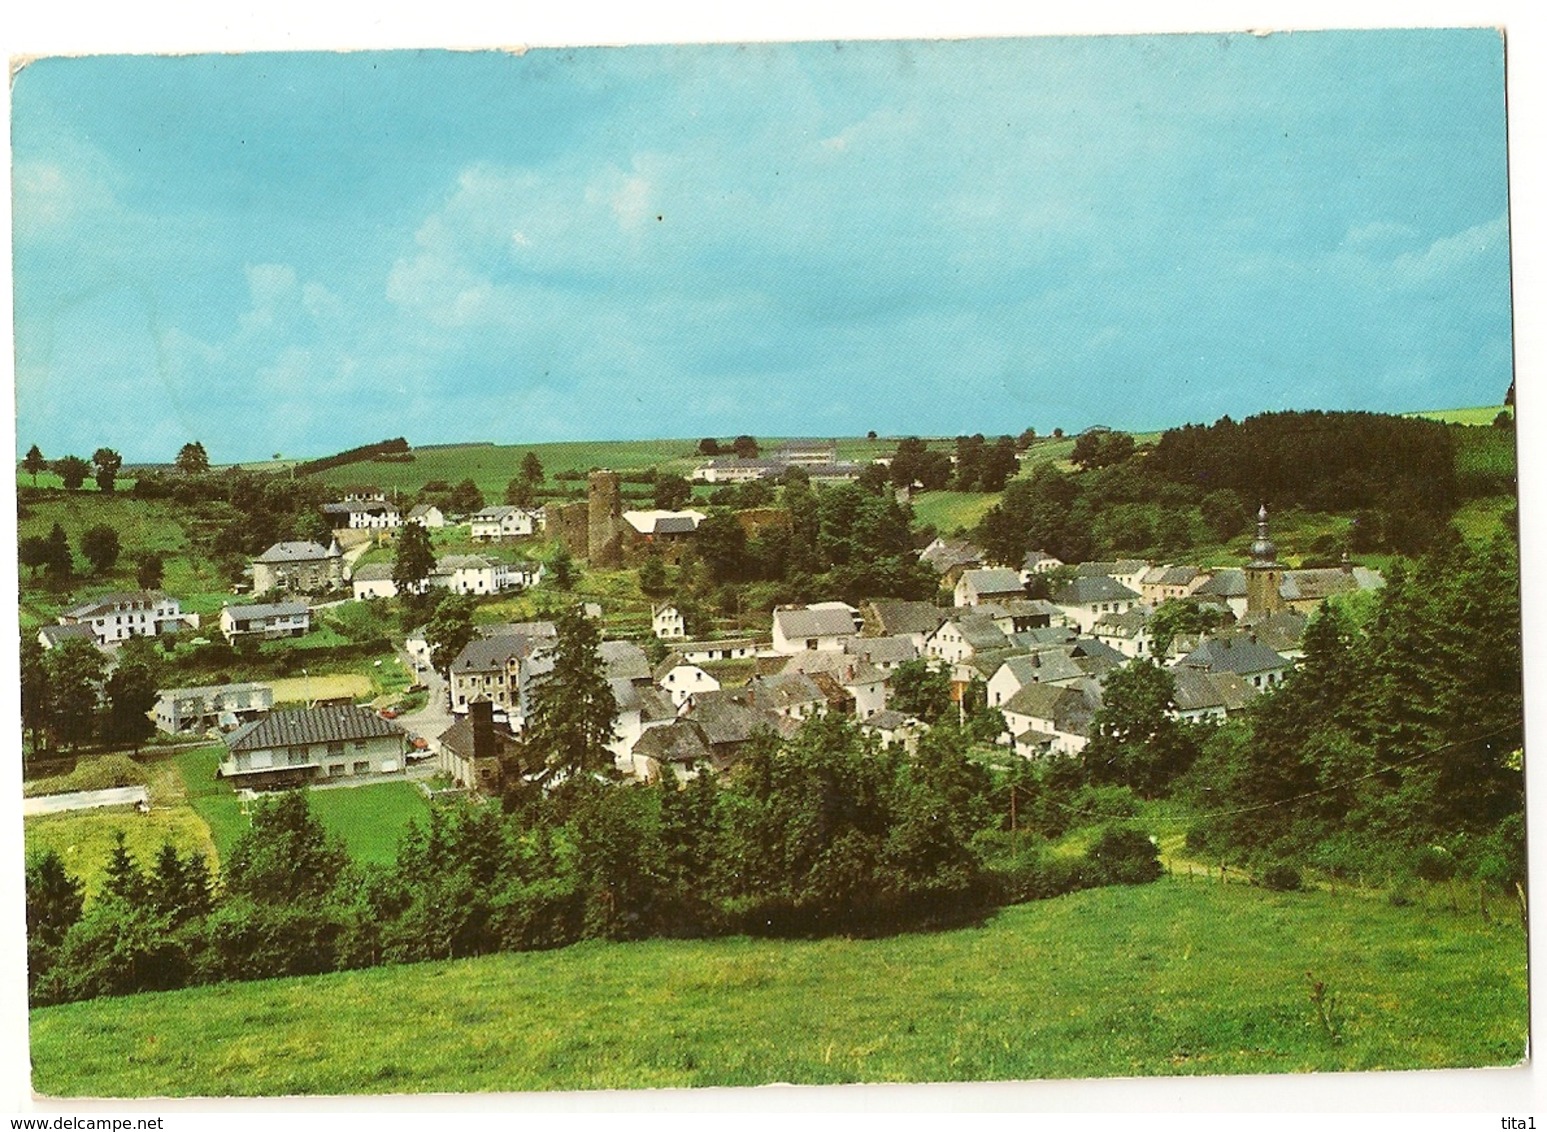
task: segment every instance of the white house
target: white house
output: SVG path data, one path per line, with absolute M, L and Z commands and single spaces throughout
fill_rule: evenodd
M 1195 668 L 1179 667 L 1172 670 L 1175 692 L 1175 707 L 1166 714 L 1182 721 L 1221 720 L 1244 709 L 1258 690 L 1241 677 L 1231 672 L 1210 672 Z
M 505 538 L 525 537 L 533 534 L 539 523 L 539 514 L 531 510 L 512 506 L 490 506 L 472 516 L 470 532 L 474 540 L 497 540 Z
M 333 502 L 322 505 L 322 510 L 332 527 L 338 528 L 382 530 L 396 528 L 402 525 L 402 514 L 396 506 L 381 499 L 371 500 L 350 499 L 340 502 Z
M 398 589 L 392 577 L 393 568 L 390 563 L 370 563 L 355 567 L 351 579 L 355 601 L 396 597 Z
M 1060 610 L 1069 624 L 1076 625 L 1082 634 L 1091 634 L 1096 621 L 1104 614 L 1127 612 L 1139 604 L 1141 595 L 1109 576 L 1103 574 L 1073 579 L 1054 594 L 1051 600 Z
M 1092 635 L 1129 658 L 1149 657 L 1153 651 L 1153 636 L 1149 626 L 1150 610 L 1142 604 L 1130 608 L 1127 612 L 1101 614 L 1095 621 L 1092 628 Z
M 679 653 L 671 653 L 654 669 L 654 681 L 656 686 L 669 696 L 674 707 L 679 708 L 695 693 L 720 690 L 721 682 L 699 666 L 686 661 Z
M 134 636 L 156 636 L 199 625 L 198 614 L 182 614 L 178 599 L 157 591 L 137 591 L 107 594 L 84 602 L 62 612 L 57 619 L 60 626 L 87 626 L 98 646 L 115 644 Z
M 842 651 L 846 639 L 858 633 L 857 612 L 842 603 L 822 603 L 806 607 L 788 607 L 776 609 L 773 614 L 773 651 L 786 655 L 811 650 Z
M 746 638 L 719 640 L 683 642 L 674 646 L 674 651 L 691 663 L 700 664 L 713 661 L 745 659 L 754 658 L 759 647 L 756 641 Z
M 843 652 L 821 650 L 798 653 L 791 656 L 781 671 L 785 673 L 801 672 L 811 676 L 821 673 L 831 677 L 853 701 L 855 717 L 865 719 L 885 711 L 888 699 L 888 675 L 862 659 Z
M 1089 693 L 1074 688 L 1033 683 L 1023 688 L 1001 707 L 1007 730 L 1012 737 L 1017 752 L 1028 757 L 1044 754 L 1079 754 L 1089 742 L 1095 706 Z
M 478 555 L 447 555 L 438 559 L 431 577 L 432 584 L 459 594 L 494 594 L 513 586 L 508 564 L 491 560 Z
M 239 787 L 294 786 L 313 781 L 401 773 L 405 770 L 405 732 L 373 711 L 354 705 L 273 711 L 229 733 L 225 739 L 227 754 L 217 773 Z
M 954 604 L 959 607 L 976 605 L 983 602 L 1004 599 L 1025 598 L 1026 592 L 1019 572 L 1002 568 L 966 569 L 957 581 L 954 591 Z
M 223 607 L 220 616 L 221 631 L 228 642 L 234 643 L 237 638 L 245 636 L 257 636 L 267 639 L 302 636 L 310 629 L 310 609 L 304 602 L 280 602 Z
M 154 712 L 158 731 L 174 735 L 186 732 L 203 732 L 215 726 L 233 727 L 253 720 L 273 707 L 273 690 L 269 685 L 258 683 L 231 684 L 159 690 Z
M 1249 636 L 1225 635 L 1204 639 L 1198 647 L 1176 662 L 1178 668 L 1188 667 L 1216 673 L 1234 673 L 1255 689 L 1271 688 L 1283 680 L 1292 667 L 1291 662 L 1272 649 Z
M 685 619 L 675 605 L 669 603 L 658 607 L 652 606 L 652 631 L 658 639 L 678 639 L 685 638 Z
M 418 504 L 411 509 L 405 518 L 405 522 L 419 525 L 427 529 L 443 529 L 447 524 L 447 519 L 441 509 L 432 504 Z
M 1010 640 L 991 618 L 967 611 L 950 617 L 926 639 L 924 652 L 926 656 L 955 665 L 970 659 L 979 652 L 1010 648 Z

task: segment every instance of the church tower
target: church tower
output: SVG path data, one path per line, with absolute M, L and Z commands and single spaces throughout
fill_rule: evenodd
M 1272 613 L 1286 608 L 1280 589 L 1284 573 L 1284 566 L 1276 560 L 1276 547 L 1269 538 L 1266 506 L 1259 509 L 1257 537 L 1250 547 L 1251 559 L 1245 568 L 1248 613 Z

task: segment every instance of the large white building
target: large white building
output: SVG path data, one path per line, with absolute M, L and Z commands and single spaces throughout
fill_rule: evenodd
M 138 591 L 102 595 L 64 611 L 57 617 L 61 626 L 87 626 L 98 646 L 115 644 L 136 636 L 156 636 L 199 625 L 198 614 L 182 614 L 178 599 L 157 591 Z

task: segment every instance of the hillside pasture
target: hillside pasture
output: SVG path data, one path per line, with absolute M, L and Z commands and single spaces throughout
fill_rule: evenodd
M 1503 411 L 1514 417 L 1513 406 L 1494 405 L 1485 406 L 1420 411 L 1403 414 L 1403 416 L 1469 426 L 1491 426 L 1499 412 Z
M 100 890 L 118 832 L 124 833 L 126 848 L 142 869 L 150 870 L 164 842 L 171 842 L 181 854 L 199 850 L 214 868 L 217 850 L 208 824 L 186 806 L 176 806 L 143 813 L 129 808 L 31 816 L 24 819 L 24 841 L 27 855 L 52 850 L 58 854 L 67 872 L 83 881 L 88 901 L 93 900 Z
M 978 928 L 877 939 L 654 941 L 625 944 L 588 943 L 559 950 L 140 995 L 33 1010 L 31 1017 L 34 1088 L 51 1096 L 255 1095 L 450 1092 L 945 1081 L 1406 1069 L 1516 1064 L 1525 1054 L 1528 1015 L 1524 935 L 1518 922 L 1408 908 L 1348 895 L 1288 893 L 1167 879 L 1141 888 L 1106 888 L 1006 909 Z M 1307 971 L 1336 999 L 1329 1029 L 1317 1018 Z

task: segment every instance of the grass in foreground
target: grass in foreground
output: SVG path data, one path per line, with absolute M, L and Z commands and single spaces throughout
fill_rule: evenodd
M 31 1013 L 34 1087 L 48 1095 L 251 1095 L 808 1084 L 1429 1068 L 1516 1063 L 1524 1054 L 1527 1023 L 1526 957 L 1521 926 L 1322 893 L 1272 894 L 1257 889 L 1165 880 L 1139 889 L 1103 889 L 1005 910 L 981 928 L 871 940 L 591 943 L 556 951 L 205 988 L 39 1009 Z M 1308 970 L 1337 999 L 1335 1038 L 1321 1026 L 1309 997 Z

